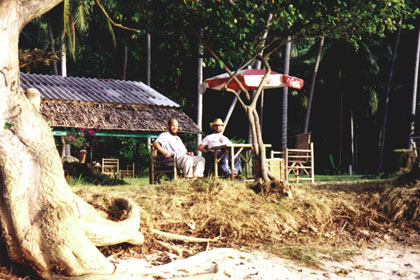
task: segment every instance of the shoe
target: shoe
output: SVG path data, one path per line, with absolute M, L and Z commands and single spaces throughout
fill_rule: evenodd
M 237 180 L 242 180 L 242 175 L 240 174 L 235 174 L 234 178 Z
M 230 179 L 231 178 L 231 174 L 226 174 L 222 177 L 226 179 Z

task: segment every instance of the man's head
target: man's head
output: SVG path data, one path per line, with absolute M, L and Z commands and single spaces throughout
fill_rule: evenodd
M 168 121 L 168 128 L 169 132 L 173 135 L 177 135 L 178 131 L 178 129 L 179 125 L 178 120 L 174 119 L 172 119 Z
M 211 121 L 210 126 L 212 128 L 215 133 L 219 133 L 223 132 L 224 126 L 224 125 L 223 121 L 219 118 L 215 119 L 212 123 Z

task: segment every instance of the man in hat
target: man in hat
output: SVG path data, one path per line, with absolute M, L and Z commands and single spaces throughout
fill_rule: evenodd
M 188 152 L 180 137 L 177 135 L 178 131 L 179 123 L 177 119 L 172 119 L 168 121 L 168 131 L 160 134 L 153 144 L 156 150 L 162 154 L 168 159 L 176 155 L 176 163 L 178 167 L 182 169 L 185 178 L 199 177 L 203 177 L 203 174 L 205 166 L 205 159 L 200 156 L 194 156 L 193 152 Z
M 219 117 L 212 122 L 210 122 L 210 126 L 214 132 L 212 134 L 208 135 L 203 139 L 201 144 L 198 146 L 198 150 L 206 154 L 207 153 L 212 152 L 213 147 L 227 144 L 231 144 L 231 142 L 227 137 L 223 135 L 224 123 Z M 220 161 L 220 168 L 223 172 L 226 177 L 230 177 L 232 173 L 229 164 L 229 156 L 227 152 Z M 241 160 L 239 156 L 235 158 L 234 165 L 234 172 L 236 180 L 241 178 Z M 220 150 L 219 153 L 223 153 Z

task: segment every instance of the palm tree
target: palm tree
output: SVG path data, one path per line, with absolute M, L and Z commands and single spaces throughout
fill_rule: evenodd
M 324 37 L 322 37 L 319 41 L 318 51 L 315 64 L 313 74 L 312 72 L 312 77 L 309 94 L 308 102 L 305 119 L 303 132 L 305 133 L 308 132 L 309 121 L 310 117 L 312 102 L 315 85 L 317 73 L 318 73 L 318 69 L 321 57 L 321 55 L 324 43 Z
M 385 91 L 384 111 L 383 120 L 381 129 L 380 140 L 379 154 L 378 167 L 378 171 L 381 172 L 383 168 L 384 147 L 385 143 L 386 130 L 388 114 L 389 102 L 391 86 L 394 67 L 396 59 L 399 44 L 401 31 L 401 24 L 398 29 L 397 35 L 393 51 L 390 69 L 389 76 L 387 83 L 386 92 Z
M 284 87 L 283 90 L 282 111 L 282 133 L 281 150 L 284 150 L 287 146 L 287 124 L 288 116 L 287 118 L 288 112 L 288 87 Z M 289 41 L 286 45 L 285 51 L 284 64 L 284 74 L 287 75 L 289 74 L 290 58 L 291 44 Z
M 408 148 L 411 149 L 412 147 L 412 141 L 411 141 L 414 134 L 414 129 L 415 123 L 414 123 L 416 112 L 417 89 L 418 81 L 419 66 L 420 54 L 420 23 L 418 29 L 417 44 L 416 55 L 413 82 L 413 88 L 411 106 L 411 118 L 409 126 Z

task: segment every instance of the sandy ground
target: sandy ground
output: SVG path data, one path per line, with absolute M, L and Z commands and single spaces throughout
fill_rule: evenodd
M 255 253 L 251 254 L 228 248 L 222 248 L 200 253 L 188 258 L 174 261 L 168 264 L 153 267 L 144 260 L 137 259 L 125 260 L 119 260 L 118 265 L 121 268 L 134 265 L 138 267 L 142 266 L 145 270 L 159 274 L 161 278 L 192 279 L 280 279 L 284 280 L 299 279 L 336 279 L 345 280 L 349 279 L 366 280 L 420 279 L 420 250 L 400 247 L 366 250 L 363 255 L 355 256 L 352 260 L 339 262 L 328 260 L 322 261 L 321 269 L 311 268 L 287 259 L 272 256 L 262 253 Z M 157 279 L 150 276 L 145 279 Z

